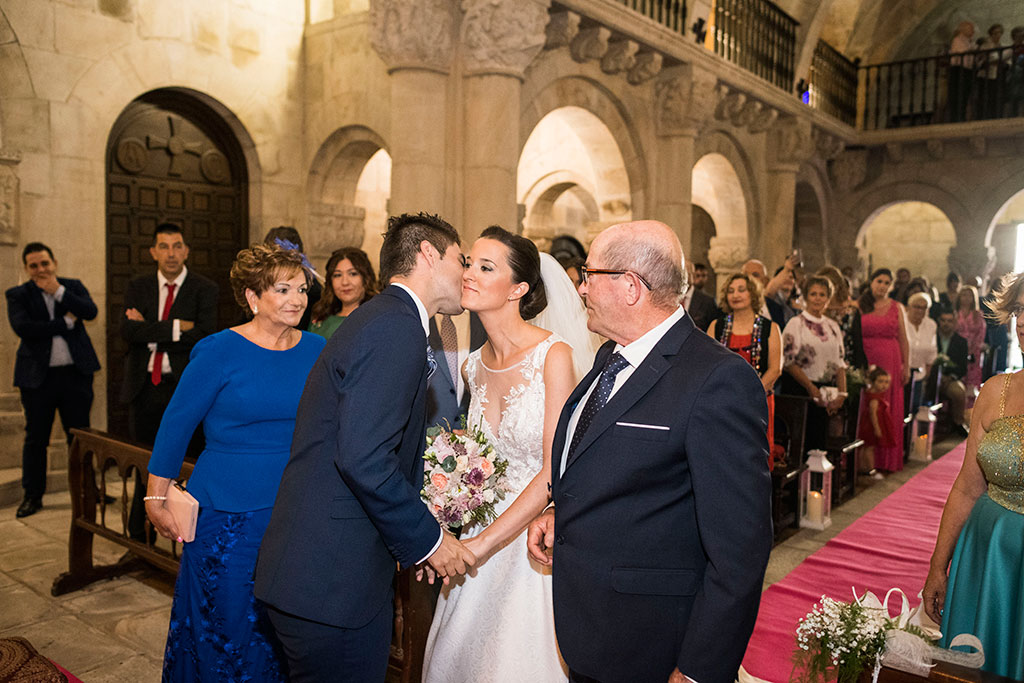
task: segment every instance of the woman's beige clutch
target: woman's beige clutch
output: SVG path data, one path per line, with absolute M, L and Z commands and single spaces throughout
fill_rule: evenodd
M 199 502 L 177 482 L 173 482 L 167 492 L 166 506 L 174 518 L 177 526 L 181 532 L 183 541 L 187 543 L 193 541 L 195 537 L 199 508 Z

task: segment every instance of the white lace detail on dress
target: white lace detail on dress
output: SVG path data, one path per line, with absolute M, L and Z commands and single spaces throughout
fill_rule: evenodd
M 466 366 L 467 376 L 471 397 L 467 420 L 469 425 L 479 425 L 499 455 L 509 461 L 507 476 L 510 487 L 509 498 L 517 496 L 541 469 L 543 462 L 544 390 L 543 372 L 547 353 L 553 344 L 562 339 L 552 334 L 526 354 L 518 365 L 498 371 L 489 369 L 482 362 L 479 349 L 470 354 Z M 497 416 L 497 434 L 492 428 Z

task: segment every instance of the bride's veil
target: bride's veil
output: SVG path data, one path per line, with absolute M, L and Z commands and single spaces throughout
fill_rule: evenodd
M 601 343 L 600 338 L 587 329 L 587 313 L 582 301 L 568 276 L 556 259 L 549 254 L 541 252 L 540 256 L 541 268 L 541 278 L 544 284 L 547 301 L 547 307 L 530 322 L 540 328 L 556 333 L 572 347 L 574 366 L 577 381 L 581 380 L 591 369 L 596 352 Z

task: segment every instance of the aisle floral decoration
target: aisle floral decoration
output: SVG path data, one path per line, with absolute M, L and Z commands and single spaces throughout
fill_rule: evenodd
M 868 592 L 851 602 L 842 602 L 823 595 L 820 602 L 800 621 L 796 630 L 797 648 L 794 655 L 794 680 L 804 683 L 835 681 L 839 683 L 854 683 L 865 670 L 873 670 L 876 677 L 888 644 L 893 642 L 893 635 L 898 632 L 920 639 L 921 645 L 930 649 L 935 634 L 911 622 L 916 610 L 908 614 L 906 609 L 894 619 L 889 617 L 887 606 L 882 605 L 872 593 Z
M 505 496 L 507 489 L 505 473 L 508 466 L 507 460 L 499 457 L 479 426 L 467 428 L 463 420 L 462 429 L 454 430 L 435 426 L 427 429 L 427 447 L 424 453 L 424 484 L 420 495 L 437 521 L 452 531 L 473 522 L 487 524 L 496 517 L 495 507 Z

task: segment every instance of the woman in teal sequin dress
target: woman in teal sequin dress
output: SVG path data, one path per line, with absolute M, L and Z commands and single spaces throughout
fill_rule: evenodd
M 975 405 L 964 463 L 947 500 L 923 594 L 925 610 L 937 622 L 941 622 L 943 637 L 939 644 L 944 647 L 960 632 L 976 635 L 984 646 L 985 659 L 984 670 L 1014 679 L 1024 679 L 1024 372 L 993 377 L 985 383 Z M 1024 347 L 1024 272 L 1005 278 L 992 310 L 1004 325 L 1015 315 L 1018 339 Z

